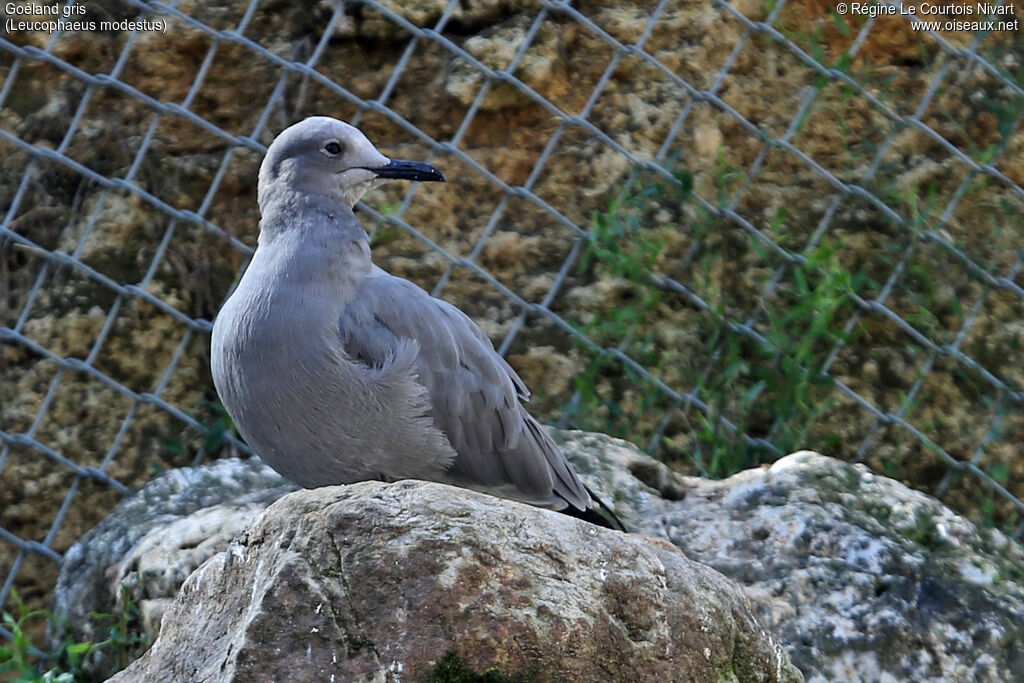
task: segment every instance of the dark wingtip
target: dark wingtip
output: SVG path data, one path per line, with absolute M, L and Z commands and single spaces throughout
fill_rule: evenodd
M 571 504 L 561 511 L 562 513 L 598 526 L 628 533 L 628 530 L 618 517 L 589 487 L 584 486 L 596 505 L 585 510 L 579 510 Z

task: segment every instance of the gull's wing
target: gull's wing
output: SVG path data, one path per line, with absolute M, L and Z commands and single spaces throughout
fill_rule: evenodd
M 433 421 L 445 435 L 458 455 L 449 473 L 455 483 L 558 509 L 568 504 L 585 511 L 592 499 L 556 445 L 519 401 L 528 399 L 530 393 L 516 373 L 494 349 L 489 339 L 469 317 L 453 306 L 430 295 L 412 283 L 375 268 L 373 275 L 363 280 L 340 316 L 339 327 L 344 349 L 353 358 L 376 368 L 386 364 L 403 342 L 415 341 L 419 347 L 416 363 L 419 381 L 429 391 Z

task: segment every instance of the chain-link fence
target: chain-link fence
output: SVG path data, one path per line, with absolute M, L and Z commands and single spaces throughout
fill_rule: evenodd
M 261 152 L 279 129 L 310 114 L 330 114 L 358 124 L 389 156 L 426 160 L 445 170 L 447 186 L 388 187 L 359 206 L 380 265 L 461 306 L 476 319 L 535 391 L 534 411 L 545 420 L 623 435 L 684 470 L 721 476 L 803 447 L 862 462 L 934 495 L 981 521 L 1023 534 L 1024 376 L 1024 39 L 1016 6 L 1002 3 L 966 15 L 913 13 L 902 3 L 648 1 L 442 0 L 291 3 L 269 0 L 161 3 L 127 0 L 46 5 L 10 2 L 0 46 L 0 222 L 3 362 L 0 389 L 0 603 L 9 604 L 12 588 L 37 605 L 49 595 L 63 551 L 129 491 L 162 469 L 242 449 L 212 390 L 207 364 L 210 323 L 256 243 L 255 178 Z

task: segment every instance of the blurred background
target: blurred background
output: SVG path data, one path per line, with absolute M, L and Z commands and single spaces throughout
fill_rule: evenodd
M 63 552 L 129 492 L 164 470 L 246 451 L 218 401 L 209 372 L 210 324 L 250 256 L 258 231 L 256 174 L 265 146 L 285 127 L 309 115 L 330 115 L 358 125 L 388 156 L 428 161 L 445 171 L 447 185 L 391 185 L 369 195 L 357 210 L 372 235 L 376 263 L 461 307 L 476 320 L 535 392 L 531 410 L 545 422 L 621 436 L 685 473 L 721 478 L 804 448 L 867 465 L 1021 540 L 1024 530 L 1024 40 L 1017 7 L 980 31 L 933 30 L 912 23 L 965 17 L 842 14 L 834 2 L 709 1 L 397 0 L 336 2 L 106 0 L 59 5 L 79 29 L 6 30 L 0 37 L 0 598 L 6 612 L 47 606 Z M 157 22 L 140 27 L 102 25 L 127 19 Z M 51 15 L 20 15 L 14 21 L 59 20 Z M 10 621 L 0 629 L 0 644 L 13 635 Z

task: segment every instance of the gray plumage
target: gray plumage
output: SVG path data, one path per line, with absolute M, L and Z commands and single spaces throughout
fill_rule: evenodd
M 371 480 L 424 479 L 459 485 L 550 508 L 588 510 L 594 501 L 551 439 L 520 404 L 530 396 L 527 388 L 474 322 L 458 309 L 372 264 L 367 234 L 351 208 L 367 190 L 388 179 L 444 180 L 439 172 L 425 164 L 392 161 L 380 154 L 358 129 L 329 117 L 312 117 L 283 131 L 270 147 L 260 168 L 258 194 L 262 217 L 258 246 L 244 275 L 214 323 L 211 368 L 218 393 L 238 429 L 258 455 L 287 478 L 307 487 Z

